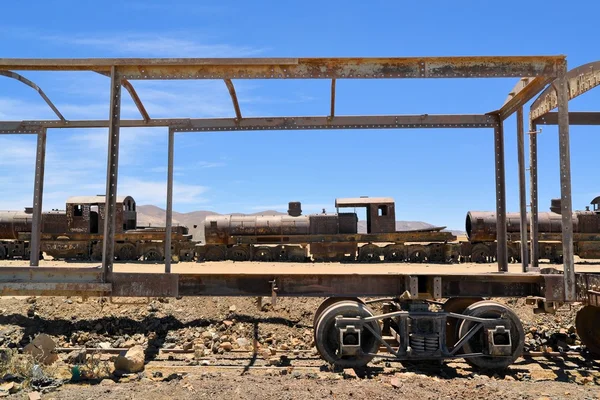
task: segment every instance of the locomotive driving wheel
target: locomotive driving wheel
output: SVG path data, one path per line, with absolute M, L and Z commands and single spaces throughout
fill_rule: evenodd
M 478 244 L 473 247 L 471 254 L 471 261 L 475 263 L 487 263 L 491 261 L 491 251 L 488 246 L 482 244 Z
M 389 245 L 384 248 L 384 260 L 388 262 L 403 262 L 405 259 L 405 248 L 403 245 L 393 244 L 394 245 Z
M 411 263 L 422 263 L 426 261 L 428 257 L 426 250 L 423 246 L 415 246 L 415 247 L 409 250 L 408 262 Z
M 363 326 L 359 331 L 355 331 L 351 328 L 345 327 L 341 329 L 336 326 L 336 316 L 352 318 L 360 317 L 364 318 L 374 316 L 373 312 L 363 303 L 351 300 L 335 302 L 321 312 L 314 327 L 316 347 L 321 356 L 329 363 L 342 368 L 362 368 L 373 359 L 378 350 L 380 343 L 378 339 L 370 330 Z M 369 327 L 379 336 L 381 336 L 381 329 L 378 321 L 368 322 Z
M 250 259 L 250 255 L 249 248 L 245 246 L 237 245 L 235 245 L 229 249 L 227 254 L 227 258 L 232 260 L 235 261 L 247 261 Z
M 379 246 L 371 244 L 362 246 L 359 250 L 358 261 L 363 262 L 380 262 L 381 249 Z
M 155 262 L 162 261 L 163 257 L 161 253 L 158 249 L 152 248 L 151 248 L 144 253 L 144 260 L 146 261 L 150 261 Z
M 129 243 L 125 243 L 119 250 L 118 255 L 118 260 L 123 261 L 136 260 L 137 251 L 134 245 Z
M 207 261 L 221 261 L 225 260 L 225 253 L 224 249 L 220 247 L 215 246 L 213 247 L 209 247 L 206 252 L 204 256 L 204 260 Z
M 271 249 L 268 247 L 257 247 L 259 248 L 255 249 L 254 255 L 254 259 L 258 261 L 263 261 L 265 262 L 274 260 L 273 259 L 273 255 Z

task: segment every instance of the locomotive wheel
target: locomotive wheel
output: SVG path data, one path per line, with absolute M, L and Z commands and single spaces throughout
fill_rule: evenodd
M 225 251 L 220 247 L 209 247 L 206 252 L 204 258 L 205 261 L 221 261 L 225 260 Z
M 358 260 L 360 262 L 380 262 L 381 248 L 375 245 L 370 244 L 360 247 L 359 251 Z
M 122 261 L 135 260 L 137 259 L 136 254 L 137 256 L 137 252 L 135 246 L 132 244 L 127 243 L 122 246 L 119 250 L 118 255 L 118 260 Z
M 454 297 L 456 298 L 449 298 L 442 306 L 443 311 L 451 313 L 461 314 L 471 305 L 484 299 L 480 298 Z M 456 318 L 450 317 L 446 319 L 446 344 L 447 348 L 451 348 L 458 340 L 458 328 L 459 324 L 462 320 Z
M 255 250 L 254 255 L 254 259 L 258 261 L 262 261 L 266 262 L 274 260 L 273 259 L 273 255 L 271 249 L 268 247 L 260 247 Z
M 424 247 L 420 246 L 416 246 L 418 247 L 409 250 L 409 255 L 407 259 L 409 263 L 421 263 L 426 261 L 427 259 L 427 253 Z
M 93 245 L 90 255 L 90 259 L 93 261 L 102 261 L 103 257 L 103 253 L 102 242 L 100 242 Z
M 487 263 L 491 261 L 491 252 L 487 245 L 482 244 L 478 244 L 473 247 L 471 254 L 471 261 L 475 263 Z
M 379 341 L 370 331 L 365 328 L 362 330 L 360 338 L 362 354 L 350 355 L 340 355 L 340 337 L 338 329 L 335 326 L 336 316 L 351 317 L 369 317 L 373 316 L 373 312 L 364 304 L 354 301 L 343 301 L 336 302 L 322 312 L 315 328 L 316 346 L 319 353 L 329 363 L 342 368 L 360 368 L 365 366 L 372 360 L 374 356 L 367 353 L 377 353 L 379 346 Z M 381 328 L 375 320 L 368 325 L 379 335 L 381 335 Z
M 405 259 L 405 249 L 403 245 L 389 245 L 384 248 L 384 260 L 388 262 L 403 262 Z
M 304 262 L 306 259 L 306 252 L 300 247 L 297 246 L 287 247 L 287 260 L 291 262 Z
M 250 259 L 250 255 L 249 248 L 247 247 L 242 246 L 238 245 L 235 245 L 229 249 L 227 253 L 227 258 L 234 261 L 247 261 Z
M 464 359 L 469 364 L 480 369 L 499 370 L 503 370 L 513 363 L 523 353 L 524 342 L 525 336 L 521 322 L 517 315 L 510 309 L 496 302 L 484 300 L 473 304 L 466 308 L 463 314 L 469 316 L 481 318 L 503 318 L 503 327 L 510 329 L 511 345 L 511 357 L 505 357 L 482 356 Z M 487 341 L 487 333 L 485 328 L 479 330 L 470 340 L 466 342 L 463 348 L 463 353 L 481 353 L 486 345 Z M 467 320 L 463 320 L 459 329 L 459 336 L 463 337 L 477 322 Z
M 6 257 L 6 251 L 4 247 L 0 247 L 0 260 L 5 259 Z
M 152 262 L 162 261 L 163 257 L 159 250 L 153 248 L 148 250 L 147 250 L 144 255 L 144 260 L 147 261 L 154 261 Z
M 443 263 L 447 260 L 446 259 L 445 253 L 443 247 L 435 245 L 433 245 L 430 249 L 428 259 L 430 262 L 437 263 Z
M 595 358 L 600 358 L 600 307 L 596 307 L 588 305 L 578 311 L 575 322 L 576 330 L 578 335 L 590 354 Z

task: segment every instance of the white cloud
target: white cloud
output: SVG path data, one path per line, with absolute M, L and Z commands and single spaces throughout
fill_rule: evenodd
M 166 181 L 153 181 L 126 177 L 119 181 L 118 188 L 119 195 L 132 195 L 138 204 L 151 204 L 159 206 L 164 206 L 166 199 L 167 186 Z M 173 195 L 174 201 L 178 204 L 184 204 L 205 203 L 207 200 L 200 196 L 208 190 L 206 186 L 185 184 L 175 181 L 173 187 Z
M 147 57 L 152 56 L 165 57 L 245 57 L 259 54 L 266 50 L 247 46 L 238 46 L 227 44 L 212 44 L 186 38 L 198 36 L 191 32 L 182 32 L 178 34 L 134 33 L 87 35 L 42 35 L 42 39 L 57 45 L 78 46 L 102 50 L 112 53 Z

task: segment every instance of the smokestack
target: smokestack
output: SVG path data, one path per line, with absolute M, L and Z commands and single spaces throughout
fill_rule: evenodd
M 297 217 L 301 215 L 302 211 L 301 206 L 301 202 L 289 202 L 288 213 L 288 215 L 295 217 Z
M 554 213 L 561 214 L 561 199 L 551 199 L 550 211 Z

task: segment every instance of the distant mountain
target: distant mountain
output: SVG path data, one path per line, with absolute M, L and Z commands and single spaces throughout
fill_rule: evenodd
M 187 226 L 194 240 L 204 240 L 204 221 L 207 216 L 212 215 L 221 215 L 211 211 L 194 211 L 186 213 L 173 212 L 173 226 Z M 152 205 L 137 205 L 138 218 L 138 226 L 165 226 L 166 211 L 159 207 Z M 420 221 L 396 221 L 396 230 L 401 231 L 425 229 L 434 227 L 434 225 Z M 243 214 L 245 213 L 232 213 L 232 215 L 244 216 L 245 215 L 253 216 L 258 215 L 285 215 L 286 213 L 280 212 L 273 210 L 266 210 L 253 213 Z M 366 233 L 366 221 L 358 221 L 358 233 Z M 455 235 L 464 235 L 463 231 L 448 231 Z

